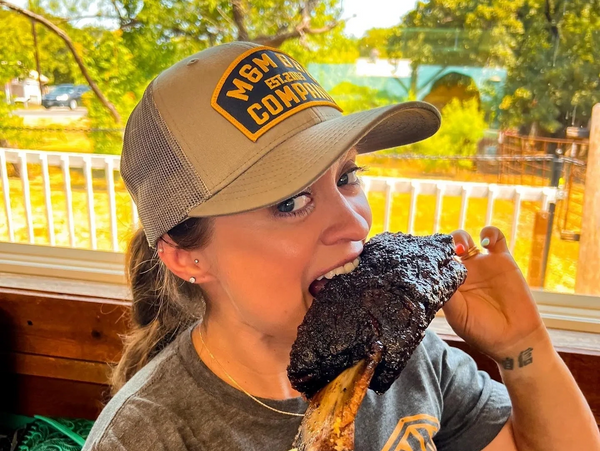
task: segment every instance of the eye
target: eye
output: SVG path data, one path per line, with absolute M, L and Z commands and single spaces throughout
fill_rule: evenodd
M 340 187 L 346 185 L 358 185 L 360 182 L 358 177 L 357 172 L 361 170 L 358 166 L 350 170 L 341 176 L 337 182 L 337 186 Z
M 310 196 L 304 193 L 294 197 L 286 200 L 278 204 L 276 208 L 281 213 L 293 213 L 306 207 L 311 201 Z

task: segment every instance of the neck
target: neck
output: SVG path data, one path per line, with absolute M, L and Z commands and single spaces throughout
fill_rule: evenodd
M 244 324 L 222 325 L 218 322 L 205 320 L 194 329 L 193 342 L 197 353 L 210 370 L 225 382 L 239 390 L 245 391 L 257 397 L 279 400 L 293 398 L 301 395 L 290 386 L 287 374 L 291 341 L 278 339 L 264 334 Z

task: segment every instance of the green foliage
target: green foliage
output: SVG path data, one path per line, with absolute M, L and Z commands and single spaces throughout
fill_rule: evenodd
M 231 1 L 220 0 L 91 0 L 40 0 L 35 6 L 35 10 L 59 26 L 69 34 L 92 77 L 102 92 L 117 109 L 125 122 L 149 82 L 163 70 L 185 57 L 211 46 L 237 39 L 239 31 L 235 24 Z M 245 28 L 250 39 L 274 36 L 286 30 L 294 30 L 302 21 L 301 9 L 305 4 L 304 0 L 262 0 L 242 2 Z M 0 76 L 5 80 L 11 77 L 24 75 L 34 68 L 30 22 L 14 12 L 0 10 L 0 40 L 13 44 L 0 47 L 0 61 L 9 61 L 0 67 Z M 358 55 L 354 41 L 344 36 L 342 22 L 326 33 L 310 34 L 286 41 L 281 48 L 303 62 L 353 62 Z M 37 25 L 40 41 L 42 73 L 50 78 L 50 84 L 65 82 L 86 83 L 63 41 L 52 33 Z M 325 28 L 339 20 L 341 9 L 339 0 L 318 1 L 311 15 L 311 29 Z M 93 128 L 115 128 L 115 123 L 93 93 L 84 95 L 84 104 L 89 110 L 89 125 Z M 98 25 L 79 28 L 70 25 L 91 5 L 98 7 L 98 17 L 112 17 L 118 29 L 110 30 Z M 89 135 L 95 152 L 118 153 L 121 146 L 119 133 L 102 134 L 93 132 Z
M 358 47 L 361 57 L 371 57 L 374 51 L 379 58 L 388 58 L 388 44 L 391 38 L 394 34 L 396 30 L 387 28 L 373 28 L 366 31 L 363 37 L 358 40 Z
M 31 71 L 36 69 L 33 37 L 31 22 L 26 18 L 11 11 L 0 10 L 0 56 L 0 83 L 19 77 L 26 77 Z M 42 73 L 50 78 L 53 83 L 60 83 L 72 80 L 74 75 L 78 71 L 63 41 L 44 27 L 36 23 L 40 64 Z M 67 23 L 64 28 L 68 33 L 72 31 Z M 49 19 L 54 20 L 50 15 Z
M 402 22 L 394 31 L 389 41 L 388 51 L 391 57 L 408 58 L 416 65 L 424 64 L 447 65 L 502 65 L 511 57 L 516 35 L 522 32 L 522 27 L 516 15 L 524 0 L 431 0 L 427 2 L 418 2 L 416 8 L 405 16 Z
M 443 120 L 440 130 L 433 137 L 421 142 L 399 148 L 393 151 L 411 154 L 443 156 L 473 156 L 477 154 L 477 144 L 483 137 L 488 125 L 484 118 L 484 114 L 480 109 L 478 99 L 472 99 L 462 102 L 458 99 L 454 99 L 441 110 Z M 455 163 L 447 162 L 442 163 L 447 167 L 454 163 L 465 168 L 472 168 L 472 162 L 459 160 Z M 431 162 L 431 168 L 442 169 L 441 162 Z
M 414 69 L 423 64 L 446 65 L 500 66 L 508 68 L 508 82 L 500 91 L 488 92 L 494 98 L 483 105 L 490 120 L 499 120 L 502 127 L 515 126 L 527 132 L 534 124 L 544 134 L 559 134 L 569 124 L 585 126 L 589 120 L 592 106 L 600 100 L 600 0 L 431 0 L 426 2 L 418 2 L 415 9 L 405 16 L 401 24 L 395 28 L 388 45 L 389 58 L 410 58 Z M 500 109 L 496 108 L 499 92 L 504 93 Z
M 501 118 L 506 125 L 519 126 L 527 133 L 534 124 L 547 134 L 561 135 L 567 125 L 587 126 L 593 105 L 600 102 L 600 0 L 565 0 L 548 3 L 530 2 L 528 10 L 522 9 L 522 19 L 526 32 L 521 36 L 519 48 L 515 50 L 516 58 L 514 63 L 509 65 L 509 76 L 505 96 L 501 105 Z
M 29 46 L 30 49 L 32 44 L 31 31 L 31 26 L 29 22 L 23 18 L 17 18 L 11 12 L 0 10 L 0 42 L 3 42 L 0 46 L 0 83 L 3 83 L 13 78 L 25 75 L 27 70 L 35 67 L 32 54 L 28 55 L 20 49 L 27 45 L 28 37 L 31 42 Z
M 390 98 L 385 92 L 363 86 L 358 86 L 346 81 L 344 81 L 333 88 L 330 93 L 342 109 L 345 114 L 349 114 L 360 111 L 387 105 L 394 103 L 397 99 Z
M 135 105 L 140 98 L 148 82 L 136 65 L 134 56 L 123 43 L 122 31 L 118 30 L 112 31 L 92 29 L 83 29 L 79 38 L 86 50 L 84 54 L 84 60 L 90 72 L 91 77 L 95 80 L 103 94 L 114 104 L 122 118 L 128 118 Z M 98 99 L 91 91 L 83 95 L 83 102 L 88 110 L 89 123 L 92 129 L 110 129 L 115 131 L 105 132 L 94 131 L 87 133 L 94 153 L 120 154 L 122 145 L 122 134 L 112 118 Z
M 359 56 L 355 40 L 344 35 L 342 26 L 338 26 L 327 33 L 307 36 L 304 43 L 297 40 L 286 41 L 280 49 L 292 56 L 302 64 L 307 65 L 310 63 L 326 63 L 333 64 L 354 63 Z
M 23 126 L 23 118 L 11 114 L 15 107 L 7 104 L 4 92 L 0 92 L 0 116 L 1 120 L 0 125 L 0 147 L 29 147 L 32 143 L 31 139 L 25 141 L 18 130 L 14 129 Z

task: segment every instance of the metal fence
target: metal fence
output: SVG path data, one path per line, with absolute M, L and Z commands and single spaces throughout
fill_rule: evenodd
M 12 125 L 0 123 L 0 147 L 43 150 L 52 152 L 61 151 L 117 155 L 121 153 L 124 128 L 101 128 L 95 127 L 91 128 L 84 123 L 79 126 L 72 124 L 68 126 L 36 126 Z
M 587 156 L 589 145 L 589 139 L 568 139 L 533 137 L 510 133 L 503 133 L 499 140 L 499 155 L 504 158 L 500 172 L 500 182 L 524 184 L 536 186 L 551 186 L 559 188 L 561 193 L 556 206 L 556 225 L 559 229 L 562 239 L 579 241 L 583 211 L 583 196 L 585 184 Z

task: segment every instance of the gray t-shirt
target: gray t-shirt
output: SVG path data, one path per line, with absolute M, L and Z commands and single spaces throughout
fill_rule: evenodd
M 260 405 L 213 374 L 199 358 L 192 343 L 190 329 L 181 335 L 129 381 L 106 406 L 91 431 L 82 451 L 178 451 L 182 450 L 207 451 L 290 451 L 301 419 L 274 412 Z M 369 390 L 357 415 L 355 451 L 479 451 L 492 441 L 510 416 L 511 406 L 505 387 L 477 369 L 472 359 L 460 350 L 450 347 L 429 330 L 399 378 L 385 394 L 378 395 Z M 262 400 L 280 410 L 302 413 L 307 405 L 301 398 L 280 401 Z

